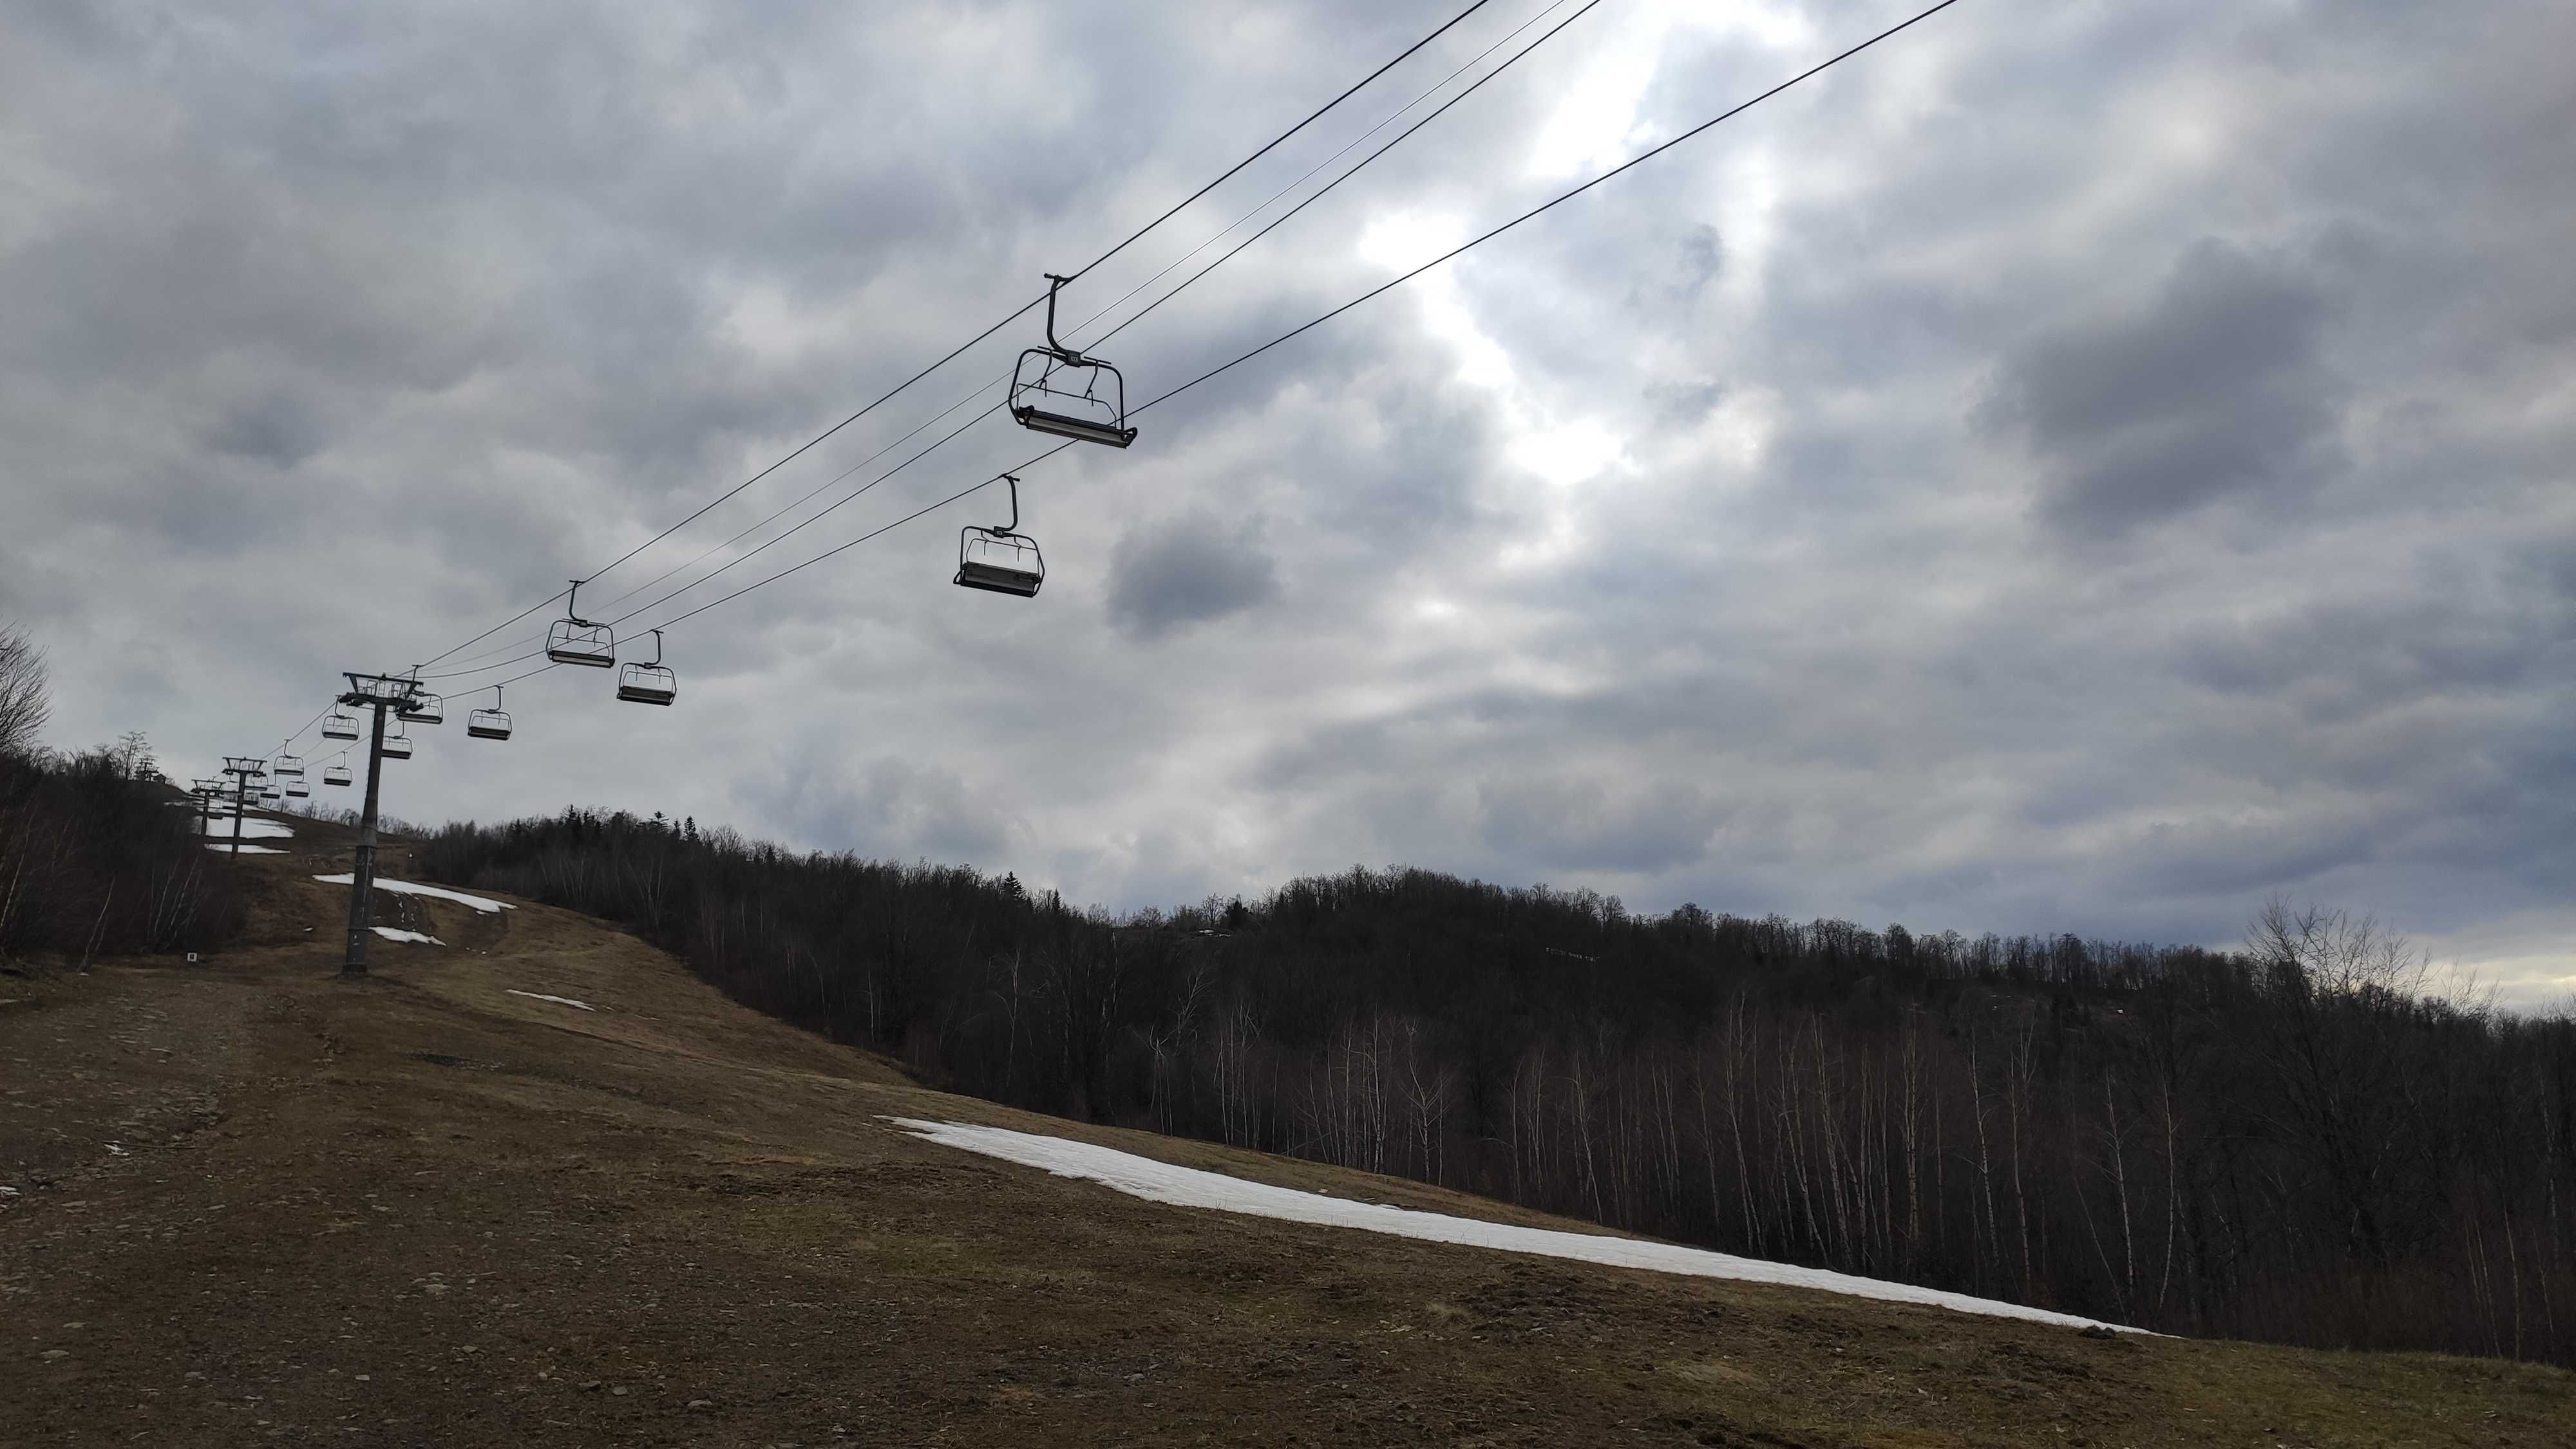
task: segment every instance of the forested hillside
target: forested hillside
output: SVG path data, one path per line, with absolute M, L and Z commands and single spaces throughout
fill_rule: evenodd
M 101 748 L 75 756 L 0 751 L 0 965 L 43 958 L 77 964 L 97 956 L 213 947 L 237 931 L 241 915 L 240 890 L 222 859 L 200 847 L 196 814 L 174 806 L 185 798 L 162 782 L 138 775 L 132 757 Z
M 2056 938 L 1963 938 L 1682 910 L 1647 918 L 1589 892 L 1507 889 L 1402 869 L 1296 881 L 1269 896 L 1115 920 L 968 870 L 803 855 L 658 820 L 578 812 L 497 827 L 451 826 L 421 856 L 438 879 L 522 894 L 628 923 L 740 999 L 831 1036 L 893 1052 L 932 1083 L 1054 1113 L 1143 1126 L 1436 1181 L 1679 1241 L 1997 1296 L 2168 1330 L 2332 1346 L 2433 1348 L 2576 1363 L 2576 1021 L 2521 1019 L 2430 998 L 2402 944 L 2344 917 L 2274 909 L 2235 955 Z

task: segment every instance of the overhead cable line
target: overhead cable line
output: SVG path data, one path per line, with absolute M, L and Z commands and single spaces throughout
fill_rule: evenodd
M 1136 296 L 1225 237 L 1282 198 L 1295 190 L 1328 166 L 1359 146 L 1464 74 L 1544 18 L 1548 14 L 1561 7 L 1569 0 L 1549 0 L 1539 10 L 1469 60 L 1362 133 L 1343 145 L 1340 149 L 1318 162 L 1291 182 L 1275 191 L 1261 202 L 1247 211 L 1235 221 L 1200 243 L 1197 247 L 1177 258 L 1159 271 L 1133 287 L 1109 304 L 1101 308 L 1077 327 L 1077 331 Z M 1325 191 L 1338 184 L 1338 179 L 1333 183 L 1328 184 Z M 1085 345 L 1096 345 L 1102 338 Z
M 1413 99 L 1346 144 L 1342 148 L 1307 170 L 1294 181 L 1276 191 L 1227 226 L 1211 236 L 1189 252 L 1184 254 L 1158 272 L 1108 304 L 1100 308 L 1082 322 L 1076 325 L 1074 330 L 1078 332 L 1110 313 L 1166 275 L 1247 222 L 1281 198 L 1294 190 L 1333 162 L 1357 147 L 1433 95 L 1453 82 L 1462 75 L 1544 18 L 1549 13 L 1561 7 L 1569 0 L 1550 0 L 1550 2 L 1474 57 L 1431 86 L 1427 88 Z M 928 420 L 917 426 L 910 432 L 890 442 L 822 484 L 720 543 L 714 545 L 692 558 L 665 571 L 651 580 L 630 589 L 610 600 L 605 607 L 612 608 L 639 593 L 644 592 L 684 572 L 720 552 L 740 542 L 745 538 L 801 507 L 823 492 L 845 480 L 878 458 L 909 441 L 976 397 L 1007 380 L 1009 373 L 998 375 L 990 381 L 976 388 L 962 396 Z M 1362 161 L 1327 185 L 1326 191 L 1336 186 L 1388 149 L 1382 146 L 1378 151 Z M 1220 264 L 1253 243 L 1279 223 L 1275 221 L 1270 226 L 1263 228 L 1262 232 L 1247 240 L 1219 259 Z M 1479 80 L 1469 87 L 1469 91 L 1482 84 L 1528 52 L 1525 48 L 1505 62 L 1503 66 Z M 1213 270 L 1213 263 L 1210 268 L 1206 269 L 1190 278 L 1182 284 L 1182 288 L 1175 288 L 1173 293 L 1167 294 L 1145 310 L 1150 311 L 1153 306 L 1159 306 L 1161 301 L 1166 301 L 1180 290 L 1204 275 L 1206 270 Z M 1085 345 L 1093 345 L 1109 336 L 1113 336 L 1138 318 L 1131 317 L 1117 328 Z M 485 670 L 501 667 L 532 655 L 520 655 L 516 659 L 506 660 L 499 664 L 480 666 Z M 863 486 L 852 494 L 853 498 L 885 480 L 881 477 Z M 1431 117 L 1426 117 L 1404 134 L 1409 135 L 1440 113 L 1436 110 Z M 537 639 L 532 638 L 507 648 L 521 648 L 530 643 L 541 642 Z M 1319 198 L 1322 193 L 1318 192 L 1316 197 L 1309 197 L 1306 203 L 1301 203 L 1298 210 L 1302 210 L 1304 206 Z M 1462 92 L 1460 96 L 1445 104 L 1440 109 L 1445 110 L 1449 104 L 1454 104 L 1457 99 L 1462 99 L 1467 92 Z M 1591 0 L 1583 8 L 1588 9 L 1600 0 Z M 496 654 L 508 652 L 506 648 L 487 652 Z M 479 671 L 470 669 L 459 672 L 468 673 Z M 630 614 L 612 622 L 620 622 Z M 1288 217 L 1282 216 L 1278 221 L 1284 221 Z M 812 523 L 815 519 L 808 519 L 805 523 Z M 823 515 L 819 513 L 814 517 L 818 519 Z M 1528 49 L 1534 49 L 1537 41 Z M 798 524 L 797 528 L 802 528 L 805 524 Z M 1395 139 L 1399 141 L 1404 138 L 1400 136 Z M 1292 211 L 1288 215 L 1292 216 L 1296 213 Z M 828 509 L 823 511 L 827 513 L 832 510 Z M 451 675 L 438 677 L 455 677 Z M 1556 28 L 1563 29 L 1561 24 Z M 1542 41 L 1548 37 L 1542 36 Z M 850 501 L 845 498 L 842 502 Z M 832 507 L 838 507 L 837 503 Z
M 1601 174 L 1321 315 L 1130 410 L 1139 414 L 1266 352 L 1514 228 L 1703 133 L 1721 123 L 1954 5 L 1959 0 L 1940 0 L 1936 4 Z
M 1484 243 L 1797 85 L 1956 4 L 1958 0 L 1943 0 L 1684 132 L 1328 312 L 1162 394 L 1131 411 L 1140 412 L 1187 391 Z M 811 559 L 680 615 L 665 627 L 746 594 L 966 496 L 996 480 L 988 479 Z M 1068 445 L 1061 445 L 1010 471 L 1019 472 Z
M 1104 341 L 1138 322 L 1320 199 L 1354 175 L 1537 49 L 1601 2 L 1597 0 L 1590 0 L 1482 77 L 1382 145 L 1321 188 L 1161 296 L 1098 340 Z
M 599 578 L 754 485 L 1034 309 L 1047 298 L 1041 294 L 882 395 L 692 513 L 639 544 L 588 577 Z M 1340 94 L 1073 274 L 1077 278 L 1112 258 L 1191 204 L 1312 124 L 1373 81 L 1491 2 L 1474 0 L 1466 8 L 1374 70 Z M 557 594 L 425 661 L 424 665 L 441 661 L 551 604 Z
M 1200 198 L 1306 128 L 1385 73 L 1482 8 L 1491 0 L 1474 0 L 1465 9 L 1379 67 L 1290 128 L 1166 211 L 1154 220 L 1066 278 L 1067 282 L 1074 281 L 1113 257 Z

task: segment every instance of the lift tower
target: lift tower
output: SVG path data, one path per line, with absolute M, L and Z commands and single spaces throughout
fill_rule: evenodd
M 247 806 L 249 781 L 267 777 L 266 762 L 263 757 L 226 757 L 222 773 L 233 777 L 235 789 L 234 808 L 229 854 L 237 859 L 241 846 L 243 813 Z
M 351 688 L 338 699 L 340 706 L 369 708 L 373 713 L 365 796 L 354 865 L 346 951 L 341 975 L 345 978 L 365 975 L 377 846 L 381 769 L 388 711 L 398 712 L 416 703 L 421 688 L 415 681 L 391 675 L 346 673 Z

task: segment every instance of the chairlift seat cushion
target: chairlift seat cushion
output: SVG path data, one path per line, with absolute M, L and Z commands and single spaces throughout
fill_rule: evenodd
M 1015 406 L 1012 410 L 1015 419 L 1028 429 L 1124 449 L 1133 443 L 1137 431 L 1134 427 L 1117 428 L 1084 419 L 1051 412 L 1032 406 Z
M 961 562 L 954 582 L 960 586 L 1008 594 L 1020 597 L 1034 597 L 1040 590 L 1043 574 L 977 561 Z

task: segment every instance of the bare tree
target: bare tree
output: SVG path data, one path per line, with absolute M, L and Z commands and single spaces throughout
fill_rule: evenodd
M 50 714 L 49 672 L 44 654 L 21 626 L 0 626 L 0 757 L 30 754 Z

